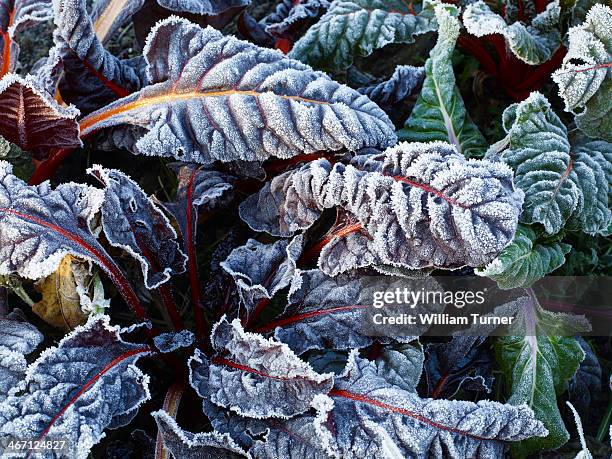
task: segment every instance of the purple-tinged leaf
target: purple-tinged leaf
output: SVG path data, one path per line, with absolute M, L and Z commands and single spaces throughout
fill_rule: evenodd
M 230 323 L 224 318 L 213 327 L 211 341 L 218 355 L 210 361 L 197 350 L 189 362 L 191 384 L 201 397 L 210 399 L 214 403 L 242 415 L 255 418 L 267 418 L 271 417 L 286 418 L 308 411 L 314 396 L 327 393 L 333 387 L 333 374 L 317 374 L 308 364 L 297 357 L 286 344 L 253 333 L 245 332 L 237 319 Z
M 266 32 L 276 37 L 284 37 L 297 27 L 302 25 L 309 20 L 315 20 L 320 16 L 326 12 L 330 5 L 329 0 L 282 0 L 276 7 L 275 11 L 268 15 L 261 21 L 265 27 Z
M 103 231 L 110 244 L 125 250 L 140 263 L 147 289 L 155 289 L 167 281 L 173 275 L 184 272 L 186 257 L 180 250 L 176 232 L 163 213 L 134 181 L 120 171 L 95 165 L 87 171 L 96 177 L 105 185 L 104 196 L 101 206 Z
M 598 358 L 589 344 L 583 337 L 578 336 L 576 340 L 586 355 L 575 374 L 568 384 L 568 395 L 570 400 L 580 412 L 588 412 L 595 396 L 601 392 L 603 376 L 601 364 L 599 362 Z
M 12 166 L 0 160 L 0 275 L 17 274 L 22 277 L 34 280 L 48 276 L 56 270 L 61 260 L 68 254 L 91 261 L 99 265 L 111 279 L 119 291 L 135 310 L 140 319 L 144 316 L 140 302 L 119 268 L 92 233 L 93 220 L 100 210 L 104 196 L 103 191 L 89 186 L 72 183 L 63 184 L 52 190 L 48 182 L 35 186 L 29 186 L 12 174 Z
M 109 102 L 138 90 L 146 83 L 146 77 L 138 59 L 130 62 L 123 62 L 106 51 L 95 33 L 93 23 L 87 12 L 85 0 L 53 0 L 55 28 L 55 35 L 58 51 L 62 55 L 64 78 L 60 84 L 60 90 L 63 100 L 74 104 L 82 111 L 88 113 Z
M 42 342 L 43 338 L 42 334 L 32 325 L 9 315 L 0 319 L 0 403 L 5 400 L 10 390 L 18 385 L 24 378 L 27 366 L 25 356 L 29 354 Z
M 428 394 L 433 398 L 452 398 L 460 389 L 484 391 L 490 394 L 494 377 L 492 373 L 492 356 L 481 347 L 484 341 L 483 337 L 469 336 L 454 336 L 451 341 L 444 343 L 436 343 L 428 344 L 426 348 L 426 361 L 424 369 L 427 380 Z
M 39 156 L 43 156 L 52 149 L 61 148 L 74 148 L 82 145 L 79 136 L 79 126 L 76 119 L 80 112 L 73 107 L 62 107 L 49 96 L 45 91 L 38 88 L 32 78 L 25 79 L 15 74 L 9 74 L 0 79 L 0 135 L 24 150 L 33 152 Z
M 19 47 L 15 41 L 16 33 L 21 31 L 34 25 L 34 23 L 46 21 L 52 18 L 51 0 L 0 0 L 0 77 L 16 70 Z
M 398 65 L 390 79 L 379 83 L 358 89 L 359 92 L 365 95 L 378 104 L 382 106 L 389 106 L 402 101 L 411 95 L 422 83 L 425 77 L 425 69 L 422 67 L 416 67 L 409 65 Z
M 168 166 L 177 174 L 178 184 L 174 201 L 162 203 L 163 207 L 173 216 L 178 224 L 183 240 L 184 250 L 191 254 L 191 248 L 195 246 L 196 236 L 198 211 L 209 211 L 227 204 L 233 196 L 234 177 L 212 169 L 206 169 L 198 165 L 190 164 L 175 163 Z
M 331 238 L 320 253 L 319 267 L 331 276 L 354 268 L 380 264 L 412 268 L 434 267 L 452 269 L 464 266 L 480 266 L 492 260 L 514 238 L 523 199 L 523 192 L 514 190 L 511 169 L 500 162 L 481 160 L 467 160 L 448 143 L 434 142 L 430 143 L 402 143 L 382 153 L 356 156 L 350 166 L 338 163 L 332 166 L 326 159 L 318 160 L 276 177 L 240 205 L 240 215 L 253 229 L 284 237 L 308 228 L 318 219 L 325 208 L 340 206 L 356 217 L 358 225 Z M 341 241 L 351 235 L 351 241 Z
M 19 438 L 46 440 L 61 439 L 74 449 L 68 456 L 83 459 L 88 457 L 90 449 L 103 437 L 105 428 L 117 428 L 127 423 L 135 416 L 140 405 L 150 398 L 148 387 L 148 377 L 135 366 L 137 359 L 152 352 L 148 347 L 126 342 L 121 339 L 119 328 L 110 326 L 108 317 L 99 316 L 91 319 L 85 326 L 79 327 L 60 341 L 57 347 L 47 349 L 28 369 L 19 391 L 8 396 L 0 405 L 0 440 Z
M 333 407 L 327 416 L 317 418 L 317 428 L 330 453 L 346 458 L 373 457 L 418 457 L 479 458 L 502 457 L 508 442 L 516 441 L 535 436 L 544 436 L 547 432 L 541 422 L 535 418 L 532 410 L 525 406 L 514 406 L 488 401 L 472 402 L 444 400 L 422 399 L 415 393 L 407 391 L 391 384 L 378 373 L 375 364 L 352 353 L 344 376 L 337 379 L 334 389 L 329 394 L 333 401 Z
M 238 19 L 236 27 L 241 38 L 244 38 L 253 43 L 259 46 L 267 48 L 274 48 L 276 40 L 273 36 L 266 32 L 265 25 L 258 21 L 245 11 L 246 12 L 241 13 Z
M 263 49 L 249 43 L 225 36 L 210 27 L 204 29 L 185 20 L 172 17 L 158 23 L 149 36 L 144 51 L 151 85 L 88 116 L 81 121 L 82 134 L 87 135 L 104 128 L 126 124 L 141 126 L 149 131 L 134 144 L 135 152 L 155 156 L 173 156 L 183 161 L 209 164 L 217 160 L 228 162 L 239 160 L 262 161 L 271 156 L 283 158 L 326 150 L 357 149 L 369 146 L 388 146 L 396 142 L 393 126 L 385 113 L 367 98 L 294 60 L 288 59 L 279 52 Z
M 191 346 L 194 342 L 195 337 L 194 337 L 193 333 L 188 330 L 183 330 L 176 333 L 163 333 L 154 337 L 154 343 L 158 350 L 163 353 L 168 353 L 173 352 L 181 348 L 186 348 Z
M 280 290 L 290 285 L 295 274 L 297 261 L 302 252 L 303 238 L 301 235 L 290 240 L 280 240 L 272 244 L 264 244 L 250 238 L 246 244 L 233 250 L 225 261 L 219 265 L 234 279 L 242 302 L 250 316 L 258 301 L 265 299 L 270 299 Z
M 393 342 L 384 346 L 380 353 L 376 358 L 374 362 L 376 366 L 378 374 L 392 385 L 410 392 L 415 392 L 423 370 L 424 356 L 423 348 L 417 340 L 411 343 L 401 343 Z
M 174 459 L 231 459 L 246 456 L 246 454 L 234 441 L 227 433 L 221 434 L 217 432 L 199 433 L 195 434 L 184 430 L 178 425 L 175 419 L 170 416 L 167 412 L 161 410 L 152 413 L 162 437 L 165 446 Z

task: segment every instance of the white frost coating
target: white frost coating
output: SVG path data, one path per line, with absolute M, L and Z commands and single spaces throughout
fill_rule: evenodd
M 400 102 L 412 94 L 423 80 L 425 76 L 425 71 L 423 67 L 416 67 L 409 65 L 398 65 L 389 79 L 377 84 L 372 85 L 358 89 L 359 92 L 366 95 L 375 102 L 383 106 L 393 104 Z
M 569 30 L 569 46 L 561 68 L 553 73 L 552 77 L 559 87 L 559 94 L 564 101 L 566 110 L 576 113 L 576 122 L 579 128 L 591 137 L 599 137 L 612 142 L 612 123 L 610 95 L 612 88 L 612 10 L 607 5 L 596 4 L 589 10 L 584 23 Z
M 176 232 L 165 215 L 133 180 L 119 170 L 106 169 L 99 165 L 95 165 L 86 171 L 101 180 L 105 184 L 104 199 L 101 207 L 103 232 L 110 244 L 126 251 L 140 263 L 146 287 L 150 289 L 155 289 L 170 279 L 172 275 L 185 272 L 186 255 L 180 250 Z M 150 260 L 144 251 L 143 246 L 154 259 Z
M 91 248 L 104 255 L 105 251 L 92 234 L 91 229 L 95 217 L 99 211 L 103 201 L 103 191 L 95 188 L 71 182 L 60 185 L 52 190 L 48 181 L 38 186 L 29 186 L 12 174 L 12 166 L 4 161 L 0 161 L 0 275 L 15 274 L 34 280 L 47 276 L 54 272 L 62 259 L 69 254 L 98 264 L 102 263 L 90 249 Z M 65 236 L 61 232 L 66 232 L 75 237 L 86 246 Z M 87 224 L 87 228 L 83 228 L 77 221 L 82 218 Z
M 358 149 L 369 146 L 390 146 L 396 141 L 393 125 L 385 113 L 368 98 L 297 61 L 287 58 L 279 52 L 261 48 L 249 43 L 225 36 L 211 27 L 204 29 L 183 19 L 172 17 L 157 24 L 149 36 L 144 51 L 151 85 L 82 119 L 83 135 L 103 128 L 125 124 L 141 126 L 147 131 L 136 143 L 136 152 L 156 156 L 173 156 L 185 162 L 211 163 L 216 160 L 227 162 L 238 160 L 261 161 L 271 156 L 286 158 L 299 154 L 325 150 Z
M 297 272 L 297 261 L 302 252 L 303 242 L 303 235 L 298 235 L 290 241 L 281 239 L 273 244 L 263 244 L 253 239 L 249 239 L 246 244 L 233 250 L 224 262 L 219 265 L 234 279 L 242 302 L 250 315 L 259 300 L 264 299 L 271 299 L 278 291 L 290 285 Z
M 463 15 L 463 22 L 468 32 L 478 37 L 494 34 L 500 34 L 504 36 L 509 48 L 517 58 L 531 65 L 536 65 L 547 61 L 561 44 L 561 36 L 558 30 L 561 9 L 558 0 L 547 4 L 546 10 L 536 16 L 530 25 L 526 26 L 521 22 L 517 21 L 510 25 L 499 15 L 493 12 L 485 2 L 479 0 L 468 5 Z
M 513 188 L 511 169 L 502 163 L 483 160 L 467 160 L 446 142 L 402 143 L 379 154 L 360 155 L 348 166 L 338 163 L 332 166 L 327 160 L 314 161 L 298 169 L 276 177 L 258 193 L 248 198 L 240 207 L 240 215 L 253 229 L 283 236 L 309 228 L 319 217 L 324 209 L 339 206 L 352 214 L 360 225 L 346 244 L 349 250 L 341 250 L 346 238 L 342 236 L 333 237 L 320 253 L 319 268 L 331 276 L 360 266 L 382 264 L 411 268 L 434 267 L 452 269 L 464 266 L 481 266 L 491 261 L 514 237 L 524 193 Z M 360 243 L 351 250 L 351 242 L 356 240 Z
M 151 413 L 156 422 L 164 444 L 167 449 L 175 459 L 228 459 L 235 458 L 236 454 L 249 457 L 246 452 L 236 444 L 229 434 L 225 433 L 222 434 L 215 431 L 211 432 L 195 434 L 184 430 L 177 424 L 176 420 L 165 411 L 161 410 Z
M 544 96 L 536 91 L 522 102 L 509 106 L 503 113 L 503 126 L 507 133 L 506 149 L 501 152 L 490 152 L 493 157 L 499 156 L 515 170 L 514 184 L 524 191 L 526 196 L 520 220 L 525 223 L 542 223 L 547 233 L 552 234 L 559 232 L 564 225 L 592 234 L 605 232 L 612 219 L 612 212 L 609 206 L 612 175 L 612 145 L 602 141 L 585 142 L 579 138 L 570 146 L 567 130 Z
M 373 51 L 391 43 L 412 43 L 418 35 L 435 30 L 437 26 L 431 6 L 431 2 L 423 2 L 423 9 L 415 16 L 406 3 L 398 0 L 337 0 L 332 2 L 328 10 L 314 26 L 310 27 L 306 34 L 296 42 L 289 56 L 307 63 L 317 68 L 333 70 L 343 70 L 351 65 L 356 56 L 369 56 Z
M 11 25 L 7 31 L 12 42 L 15 38 L 15 34 L 24 29 L 31 26 L 37 22 L 43 22 L 52 19 L 53 15 L 50 0 L 15 0 L 13 10 L 14 12 Z
M 57 347 L 46 349 L 33 364 L 29 366 L 20 391 L 12 394 L 0 405 L 0 438 L 39 438 L 45 429 L 49 428 L 47 438 L 65 438 L 76 449 L 71 453 L 78 459 L 88 458 L 89 450 L 104 436 L 103 429 L 122 426 L 134 417 L 139 407 L 151 397 L 148 388 L 149 378 L 133 364 L 142 356 L 151 352 L 148 348 L 122 341 L 119 335 L 120 327 L 111 327 L 107 315 L 90 318 L 87 324 L 79 327 L 62 339 Z M 65 405 L 96 373 L 100 375 L 72 404 Z M 105 368 L 112 361 L 116 362 L 114 366 Z
M 224 317 L 213 327 L 211 340 L 214 348 L 220 354 L 209 362 L 204 360 L 202 354 L 197 352 L 190 360 L 190 382 L 201 397 L 209 399 L 217 405 L 231 410 L 241 415 L 259 419 L 274 417 L 287 419 L 295 415 L 308 411 L 315 395 L 328 393 L 333 385 L 333 373 L 317 374 L 309 364 L 299 359 L 287 345 L 272 338 L 267 339 L 258 334 L 244 331 L 238 319 L 230 323 Z
M 583 428 L 582 423 L 580 417 L 578 413 L 572 404 L 568 401 L 566 401 L 567 406 L 569 407 L 572 412 L 579 437 L 580 443 L 582 449 L 578 452 L 574 459 L 594 459 L 588 448 L 586 442 Z
M 193 344 L 195 337 L 189 330 L 183 330 L 176 333 L 163 333 L 154 337 L 154 345 L 163 353 L 169 353 L 181 348 L 189 347 Z
M 309 18 L 313 18 L 323 13 L 329 8 L 330 4 L 329 0 L 308 0 L 297 2 L 293 0 L 282 0 L 277 6 L 274 12 L 265 17 L 260 23 L 265 26 L 266 32 L 277 37 L 282 37 L 285 32 L 293 25 Z
M 533 411 L 524 405 L 517 407 L 489 401 L 471 402 L 419 398 L 416 392 L 409 392 L 389 384 L 377 370 L 373 362 L 360 358 L 355 352 L 350 354 L 345 374 L 337 378 L 335 388 L 331 395 L 334 401 L 334 407 L 324 421 L 319 421 L 318 426 L 331 451 L 343 458 L 376 457 L 385 457 L 385 452 L 391 451 L 400 452 L 401 457 L 421 457 L 480 458 L 501 457 L 508 442 L 521 440 L 535 436 L 543 436 L 548 433 L 539 420 L 535 419 Z

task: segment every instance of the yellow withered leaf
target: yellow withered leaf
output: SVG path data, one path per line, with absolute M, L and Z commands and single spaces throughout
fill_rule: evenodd
M 35 284 L 36 290 L 42 294 L 42 299 L 32 306 L 32 310 L 45 321 L 51 325 L 66 330 L 70 330 L 86 322 L 87 318 L 81 308 L 81 301 L 77 288 L 79 284 L 74 272 L 79 270 L 78 275 L 80 279 L 87 270 L 86 264 L 67 254 L 62 260 L 54 273 Z

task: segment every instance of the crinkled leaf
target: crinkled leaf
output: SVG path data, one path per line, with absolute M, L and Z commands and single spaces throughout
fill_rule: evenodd
M 85 294 L 83 287 L 79 288 L 78 277 L 83 278 L 87 276 L 87 266 L 67 254 L 62 260 L 54 273 L 35 284 L 35 288 L 42 296 L 41 300 L 32 306 L 32 311 L 52 326 L 65 330 L 71 330 L 87 321 L 87 316 L 81 308 L 81 297 Z M 78 275 L 75 271 L 79 271 Z
M 264 244 L 250 238 L 246 244 L 233 250 L 225 261 L 219 265 L 234 279 L 243 304 L 247 310 L 248 314 L 252 313 L 258 301 L 264 299 L 270 299 L 280 290 L 289 286 L 296 272 L 297 261 L 302 251 L 303 240 L 302 236 L 298 236 L 291 240 L 280 240 L 272 244 Z
M 24 378 L 27 366 L 25 356 L 31 353 L 43 340 L 42 334 L 32 325 L 9 315 L 6 317 L 0 317 L 0 403 L 4 401 L 9 393 L 9 390 L 17 386 Z
M 80 459 L 87 458 L 91 447 L 100 441 L 106 428 L 117 428 L 128 422 L 135 416 L 140 405 L 150 398 L 148 387 L 148 378 L 134 365 L 138 359 L 150 352 L 149 348 L 123 341 L 120 336 L 120 330 L 109 325 L 107 317 L 92 318 L 84 327 L 79 327 L 60 341 L 57 347 L 48 349 L 29 367 L 19 391 L 10 395 L 0 405 L 0 440 L 5 441 L 11 438 L 38 439 L 42 440 L 59 439 L 65 440 L 74 449 L 67 455 Z
M 446 141 L 454 145 L 458 151 L 468 157 L 475 156 L 481 156 L 487 146 L 484 138 L 470 118 L 467 112 L 456 84 L 452 64 L 452 57 L 456 42 L 459 35 L 460 24 L 457 18 L 458 10 L 448 5 L 439 5 L 434 9 L 439 26 L 437 42 L 425 64 L 426 77 L 420 94 L 410 116 L 402 129 L 398 133 L 398 137 L 402 140 L 417 141 Z
M 612 9 L 606 5 L 596 4 L 589 11 L 584 23 L 570 29 L 568 52 L 563 61 L 562 67 L 553 74 L 553 80 L 558 84 L 560 96 L 564 99 L 566 110 L 576 113 L 575 120 L 578 127 L 590 137 L 602 138 L 612 143 L 612 106 L 610 95 L 612 91 Z
M 526 25 L 519 21 L 509 24 L 499 15 L 493 12 L 484 1 L 479 0 L 468 5 L 463 15 L 463 23 L 470 34 L 480 37 L 495 34 L 502 34 L 510 51 L 518 58 L 528 64 L 537 65 L 549 60 L 561 44 L 561 35 L 559 31 L 559 22 L 561 9 L 558 1 L 554 1 L 548 4 L 545 10 L 533 18 L 530 25 Z
M 265 31 L 270 34 L 277 37 L 282 37 L 288 34 L 293 28 L 307 20 L 316 18 L 326 12 L 330 5 L 329 0 L 282 0 L 276 7 L 274 11 L 263 19 L 261 22 L 265 27 Z
M 389 146 L 396 140 L 390 120 L 376 105 L 367 98 L 296 61 L 286 58 L 277 51 L 267 50 L 222 34 L 210 27 L 204 29 L 185 20 L 173 17 L 159 23 L 150 34 L 144 51 L 151 85 L 88 116 L 81 123 L 82 133 L 86 135 L 103 128 L 125 124 L 138 125 L 148 130 L 135 144 L 135 152 L 158 156 L 174 156 L 186 162 L 210 163 L 216 160 L 227 162 L 238 160 L 260 161 L 272 156 L 285 158 L 302 153 L 312 153 L 322 150 L 357 149 L 368 146 Z
M 525 223 L 542 223 L 548 234 L 556 234 L 571 219 L 571 225 L 591 234 L 603 231 L 608 227 L 612 218 L 612 213 L 609 208 L 611 146 L 605 142 L 588 142 L 572 147 L 569 142 L 566 128 L 552 109 L 547 99 L 540 93 L 534 92 L 523 102 L 509 106 L 503 113 L 503 125 L 508 135 L 502 142 L 508 147 L 501 154 L 503 160 L 515 170 L 515 185 L 524 191 L 526 196 L 520 220 Z M 487 155 L 492 156 L 497 154 L 492 150 Z
M 410 392 L 415 392 L 423 371 L 424 355 L 423 348 L 417 340 L 411 343 L 401 343 L 393 342 L 384 346 L 382 350 L 375 360 L 376 370 L 378 374 L 392 385 Z
M 245 332 L 237 319 L 230 323 L 224 318 L 213 329 L 211 340 L 214 348 L 219 354 L 210 361 L 197 350 L 189 362 L 191 383 L 201 397 L 210 399 L 214 403 L 248 417 L 259 418 L 279 417 L 286 418 L 308 411 L 313 398 L 318 394 L 326 394 L 333 385 L 333 374 L 317 374 L 308 364 L 297 357 L 287 345 L 273 339 L 266 339 L 257 334 Z
M 37 22 L 47 21 L 52 18 L 51 0 L 0 0 L 0 77 L 16 70 L 19 51 L 19 46 L 15 41 L 16 37 L 16 33 L 30 27 Z
M 102 226 L 105 235 L 110 244 L 125 250 L 140 263 L 147 288 L 153 289 L 164 283 L 173 275 L 184 272 L 186 257 L 180 250 L 176 232 L 162 212 L 134 181 L 118 170 L 106 169 L 96 165 L 87 171 L 96 177 L 105 185 L 103 202 L 101 206 L 102 218 Z
M 571 245 L 558 242 L 538 242 L 535 231 L 529 226 L 519 225 L 513 242 L 504 249 L 497 258 L 483 268 L 475 270 L 476 274 L 489 277 L 495 280 L 501 289 L 511 289 L 520 287 L 527 288 L 535 282 L 565 264 L 565 256 L 571 251 Z
M 27 186 L 24 182 L 13 175 L 11 165 L 5 162 L 0 162 L 0 274 L 8 274 L 15 273 L 30 280 L 48 276 L 54 272 L 65 255 L 69 254 L 96 262 L 105 270 L 114 270 L 116 266 L 93 235 L 91 229 L 92 221 L 99 210 L 103 197 L 100 191 L 88 186 L 71 183 L 63 184 L 53 190 L 47 182 L 37 186 Z
M 398 65 L 391 78 L 383 82 L 358 89 L 359 92 L 366 95 L 375 102 L 383 107 L 395 104 L 402 101 L 411 95 L 423 81 L 425 75 L 425 71 L 423 67 L 416 67 L 409 65 Z
M 57 44 L 57 51 L 61 57 L 63 65 L 63 78 L 59 87 L 63 100 L 74 104 L 82 111 L 88 113 L 120 97 L 126 96 L 142 87 L 146 82 L 146 77 L 135 60 L 131 65 L 120 60 L 105 50 L 100 40 L 96 35 L 92 21 L 87 12 L 85 0 L 53 0 L 54 18 L 56 28 L 55 37 Z
M 240 207 L 240 215 L 253 229 L 286 236 L 311 226 L 326 208 L 341 206 L 355 216 L 360 225 L 333 237 L 322 251 L 318 266 L 331 276 L 362 265 L 382 264 L 414 268 L 428 267 L 453 268 L 466 265 L 481 266 L 492 260 L 513 239 L 522 202 L 522 192 L 513 190 L 511 170 L 501 163 L 484 160 L 467 160 L 448 144 L 435 142 L 430 144 L 403 143 L 382 153 L 357 156 L 351 165 L 336 164 L 332 166 L 327 160 L 318 160 L 276 177 L 258 193 L 248 198 Z M 335 251 L 347 235 L 353 237 L 350 244 Z
M 365 276 L 354 274 L 345 274 L 332 278 L 318 270 L 301 271 L 290 289 L 288 305 L 283 313 L 274 320 L 258 328 L 260 332 L 274 332 L 275 338 L 285 343 L 298 355 L 310 350 L 365 348 L 372 344 L 376 338 L 368 336 L 362 328 L 368 308 L 372 308 L 372 301 L 375 292 L 388 291 L 409 285 L 408 280 L 389 277 L 383 278 L 379 276 Z M 419 283 L 420 288 L 425 285 L 433 291 L 439 286 L 433 279 Z
M 431 6 L 424 1 L 423 9 L 417 14 L 406 2 L 399 0 L 334 0 L 325 15 L 297 42 L 289 55 L 319 69 L 330 70 L 343 70 L 350 66 L 356 57 L 370 55 L 373 51 L 391 43 L 412 43 L 416 36 L 436 29 L 436 24 Z
M 330 455 L 325 450 L 319 439 L 314 423 L 315 417 L 308 414 L 295 416 L 290 419 L 251 419 L 242 417 L 224 410 L 209 402 L 204 401 L 204 411 L 217 431 L 228 434 L 245 450 L 253 457 L 260 459 L 299 458 L 322 459 L 329 459 Z
M 560 336 L 588 330 L 583 322 L 561 314 L 556 314 L 542 309 L 532 296 L 517 313 L 511 333 L 516 335 L 499 337 L 494 344 L 497 361 L 508 381 L 509 393 L 508 403 L 515 405 L 527 405 L 532 408 L 537 419 L 541 420 L 548 430 L 548 435 L 544 438 L 530 439 L 513 446 L 516 455 L 524 456 L 546 449 L 558 448 L 568 440 L 569 436 L 557 406 L 557 396 L 566 390 L 568 382 L 574 375 L 585 355 L 579 343 L 572 336 Z
M 188 330 L 183 330 L 176 333 L 163 333 L 154 337 L 154 343 L 161 353 L 166 353 L 173 352 L 181 348 L 185 348 L 191 346 L 195 339 L 193 333 Z
M 162 437 L 165 446 L 174 459 L 232 459 L 237 457 L 246 456 L 246 454 L 232 439 L 227 433 L 221 434 L 217 432 L 201 433 L 194 434 L 190 432 L 183 430 L 167 412 L 161 410 L 152 413 Z
M 421 399 L 418 395 L 391 384 L 378 373 L 375 364 L 352 353 L 345 375 L 337 380 L 334 388 L 330 393 L 334 405 L 327 416 L 318 418 L 317 428 L 330 452 L 337 454 L 344 458 L 373 457 L 421 457 L 480 458 L 501 457 L 508 443 L 535 436 L 545 435 L 546 431 L 541 422 L 535 419 L 532 410 L 525 406 L 516 407 L 489 401 L 472 402 L 428 399 Z
M 73 107 L 62 107 L 48 95 L 45 91 L 38 88 L 32 78 L 25 79 L 15 74 L 9 74 L 0 79 L 0 135 L 24 150 L 32 151 L 41 156 L 56 148 L 73 148 L 81 146 L 81 142 L 79 138 L 79 126 L 76 119 L 80 112 Z
M 454 336 L 449 342 L 428 344 L 425 350 L 426 357 L 424 370 L 426 377 L 429 397 L 438 398 L 453 398 L 459 390 L 475 390 L 490 393 L 492 389 L 493 378 L 492 371 L 492 358 L 483 348 L 484 337 L 470 336 Z
M 588 412 L 594 397 L 602 390 L 602 368 L 597 357 L 588 342 L 583 338 L 579 336 L 575 338 L 586 355 L 575 374 L 568 384 L 568 393 L 570 401 L 576 406 L 579 411 Z

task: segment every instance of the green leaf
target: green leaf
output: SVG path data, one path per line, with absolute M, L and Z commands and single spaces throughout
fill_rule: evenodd
M 515 185 L 526 193 L 520 221 L 528 224 L 541 223 L 548 234 L 556 234 L 569 222 L 569 228 L 592 234 L 604 232 L 610 224 L 612 213 L 609 208 L 612 174 L 611 170 L 612 146 L 606 142 L 579 142 L 571 147 L 566 128 L 552 109 L 547 99 L 538 92 L 534 92 L 523 102 L 509 106 L 503 113 L 503 126 L 508 134 L 506 138 L 494 145 L 487 153 L 488 158 L 501 154 L 501 158 L 515 170 Z M 500 153 L 500 147 L 507 148 Z
M 485 148 L 485 140 L 467 113 L 462 98 L 456 85 L 451 60 L 460 29 L 460 24 L 457 18 L 458 12 L 456 8 L 449 5 L 440 5 L 435 8 L 436 17 L 439 24 L 438 40 L 425 65 L 426 76 L 421 93 L 410 116 L 398 134 L 400 140 L 424 142 L 431 141 L 445 141 L 455 145 L 458 151 L 468 157 L 481 156 Z
M 34 170 L 31 155 L 27 152 L 23 151 L 18 147 L 12 144 L 0 136 L 0 160 L 4 160 L 12 164 L 14 173 L 16 176 L 24 180 L 28 180 Z
M 604 5 L 596 4 L 589 11 L 583 24 L 570 29 L 568 52 L 564 59 L 562 67 L 553 74 L 553 80 L 559 85 L 559 95 L 564 99 L 566 111 L 574 112 L 576 125 L 586 134 L 590 137 L 612 141 L 612 9 Z
M 499 256 L 484 268 L 475 270 L 476 274 L 489 277 L 495 280 L 501 289 L 525 288 L 531 286 L 534 282 L 560 267 L 565 263 L 565 257 L 571 249 L 570 245 L 558 242 L 537 242 L 537 237 L 535 232 L 530 226 L 519 225 L 513 242 L 504 249 Z
M 549 433 L 546 437 L 528 439 L 512 446 L 512 451 L 517 456 L 522 457 L 544 450 L 558 448 L 570 439 L 562 419 L 557 404 L 557 396 L 565 391 L 569 380 L 573 377 L 585 355 L 578 342 L 572 336 L 561 336 L 588 330 L 588 324 L 578 318 L 546 311 L 542 309 L 535 298 L 531 296 L 523 305 L 516 316 L 513 328 L 509 331 L 516 336 L 499 336 L 494 345 L 496 359 L 509 383 L 509 403 L 513 405 L 527 405 L 532 408 L 537 419 L 543 422 Z
M 480 0 L 467 6 L 463 16 L 463 22 L 468 32 L 477 37 L 481 37 L 494 34 L 500 34 L 504 36 L 507 45 L 511 52 L 519 59 L 528 64 L 537 65 L 549 60 L 554 52 L 561 44 L 561 35 L 558 29 L 561 8 L 558 1 L 552 2 L 547 5 L 546 10 L 534 17 L 531 25 L 525 26 L 522 22 L 518 21 L 508 25 L 502 17 L 491 10 L 487 4 Z
M 327 13 L 296 43 L 289 56 L 319 69 L 336 71 L 348 68 L 356 56 L 368 56 L 375 50 L 391 43 L 412 43 L 417 35 L 436 30 L 432 6 L 425 1 L 421 12 L 415 15 L 409 3 L 401 0 L 354 0 L 348 1 L 336 0 L 331 5 Z

